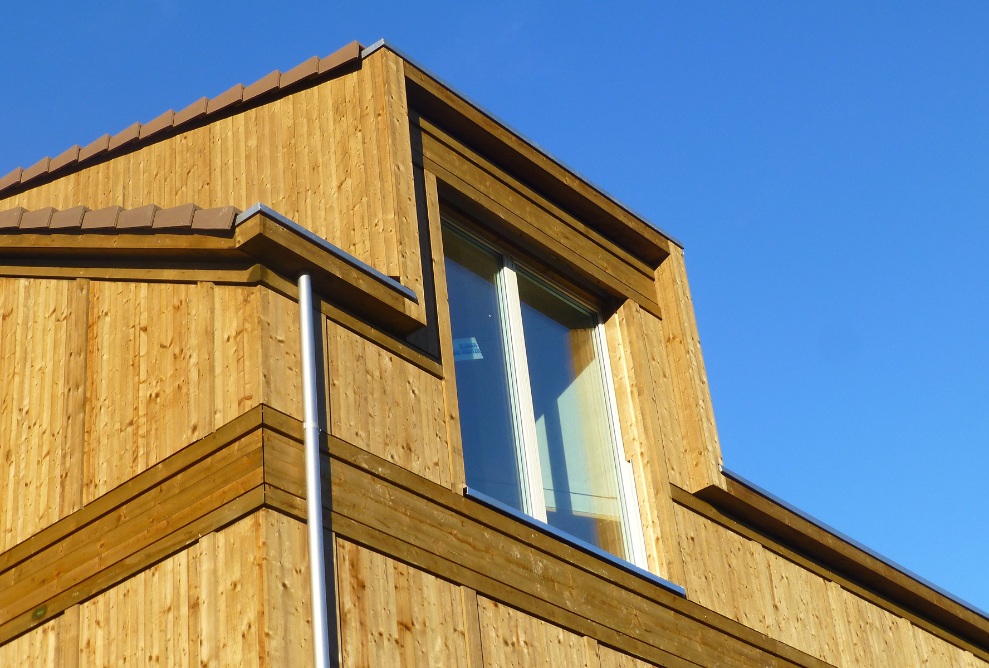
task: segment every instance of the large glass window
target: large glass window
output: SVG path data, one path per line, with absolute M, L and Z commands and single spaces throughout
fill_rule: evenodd
M 461 429 L 468 486 L 621 558 L 642 565 L 641 528 L 629 522 L 630 513 L 636 517 L 634 493 L 617 429 L 602 330 L 597 313 L 498 251 L 460 231 L 444 228 L 444 246 Z

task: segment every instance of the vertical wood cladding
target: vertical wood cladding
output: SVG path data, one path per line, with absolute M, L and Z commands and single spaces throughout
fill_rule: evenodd
M 433 481 L 449 487 L 451 478 L 444 410 L 443 381 L 337 324 L 328 321 L 326 348 L 329 372 L 329 397 L 330 433 Z
M 60 210 L 81 204 L 96 209 L 112 205 L 134 208 L 153 203 L 166 208 L 192 202 L 203 207 L 234 205 L 243 210 L 259 200 L 414 290 L 419 295 L 423 294 L 403 61 L 385 49 L 364 60 L 360 69 L 300 91 L 82 169 L 0 201 L 0 210 L 22 205 L 29 210 L 52 206 Z M 411 313 L 422 320 L 421 307 L 410 304 Z
M 0 374 L 11 381 L 0 384 L 0 453 L 11 482 L 0 487 L 0 552 L 8 549 L 262 402 L 293 416 L 301 416 L 299 380 L 299 340 L 296 303 L 263 287 L 216 286 L 209 283 L 143 283 L 90 280 L 49 280 L 0 278 Z
M 552 666 L 642 668 L 650 664 L 627 653 L 672 665 L 986 666 L 918 619 L 800 559 L 673 500 L 671 484 L 684 494 L 722 484 L 719 444 L 681 249 L 674 248 L 657 271 L 529 187 L 428 122 L 414 174 L 403 60 L 387 49 L 379 49 L 351 72 L 76 171 L 1 201 L 0 209 L 87 206 L 248 206 L 260 200 L 417 292 L 436 285 L 435 320 L 421 336 L 440 361 L 327 304 L 323 305 L 328 426 L 334 450 L 335 576 L 343 666 Z M 151 279 L 95 268 L 87 279 L 0 278 L 0 548 L 10 608 L 28 618 L 56 581 L 90 567 L 87 601 L 74 599 L 10 633 L 0 649 L 0 665 L 96 666 L 163 662 L 176 665 L 293 666 L 310 662 L 311 640 L 305 525 L 299 521 L 304 488 L 296 421 L 302 417 L 297 302 L 288 276 L 258 286 L 200 279 L 193 269 Z M 687 602 L 496 512 L 477 506 L 460 494 L 464 478 L 440 231 L 440 205 L 458 185 L 471 192 L 470 205 L 491 211 L 487 231 L 512 237 L 522 250 L 545 255 L 550 269 L 601 294 L 625 453 L 634 468 L 649 568 L 686 587 Z M 178 536 L 172 523 L 216 486 L 250 500 L 201 533 L 199 529 L 126 571 L 125 533 L 145 531 L 116 499 L 136 476 L 175 454 L 190 459 L 160 484 L 186 484 L 160 505 L 150 495 L 139 502 L 160 511 L 154 530 Z M 188 446 L 248 412 L 280 411 L 279 426 L 208 458 Z M 121 520 L 105 545 L 74 529 L 41 550 L 52 556 L 36 568 L 17 546 L 79 510 L 69 521 L 95 528 Z M 108 505 L 97 520 L 84 518 L 101 503 Z M 422 321 L 426 309 L 417 304 L 407 311 Z
M 305 553 L 305 525 L 270 510 L 261 510 L 219 531 L 204 535 L 197 543 L 157 563 L 10 642 L 0 646 L 0 666 L 49 666 L 89 668 L 128 665 L 217 666 L 302 666 L 312 659 L 307 568 L 296 556 Z
M 336 569 L 341 635 L 342 666 L 401 666 L 411 668 L 431 668 L 441 666 L 468 666 L 468 642 L 462 588 L 422 571 L 339 538 L 336 542 Z
M 4 551 L 79 508 L 82 502 L 82 469 L 84 421 L 81 409 L 85 384 L 87 351 L 86 326 L 87 281 L 64 281 L 0 279 L 0 385 L 0 460 L 4 473 L 0 494 L 0 552 Z
M 966 651 L 916 626 L 906 619 L 877 606 L 838 584 L 822 577 L 746 538 L 685 508 L 676 506 L 676 518 L 681 534 L 685 572 L 684 584 L 689 598 L 712 610 L 836 666 L 985 666 L 984 662 Z
M 665 395 L 681 413 L 674 427 L 679 431 L 680 448 L 668 452 L 670 465 L 670 481 L 692 492 L 708 485 L 723 485 L 720 472 L 721 452 L 693 308 L 688 285 L 682 249 L 674 247 L 669 257 L 660 266 L 656 273 L 656 287 L 664 315 L 661 325 L 658 321 L 653 325 L 661 331 L 659 340 L 664 342 L 670 370 L 670 381 Z

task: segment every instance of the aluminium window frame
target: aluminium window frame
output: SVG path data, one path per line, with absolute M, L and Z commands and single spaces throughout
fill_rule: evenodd
M 519 272 L 577 309 L 593 316 L 595 321 L 592 338 L 599 371 L 612 456 L 614 461 L 626 561 L 639 569 L 648 570 L 644 535 L 633 468 L 625 453 L 615 388 L 603 316 L 600 308 L 579 297 L 562 285 L 549 279 L 514 253 L 502 248 L 443 215 L 440 228 L 447 230 L 500 259 L 496 279 L 500 325 L 505 352 L 513 426 L 513 437 L 519 471 L 523 513 L 540 523 L 548 526 L 542 471 L 533 405 L 518 286 Z M 464 493 L 489 499 L 472 488 Z M 554 527 L 554 533 L 570 535 Z

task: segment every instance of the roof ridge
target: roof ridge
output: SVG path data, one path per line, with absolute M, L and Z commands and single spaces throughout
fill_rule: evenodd
M 314 56 L 285 72 L 276 70 L 247 86 L 239 83 L 213 98 L 202 97 L 180 111 L 169 110 L 146 123 L 134 123 L 113 136 L 105 134 L 84 147 L 75 145 L 54 158 L 46 156 L 28 168 L 17 167 L 0 179 L 0 195 L 44 176 L 134 143 L 144 141 L 163 133 L 216 115 L 225 110 L 273 92 L 295 86 L 299 82 L 324 75 L 361 60 L 363 48 L 359 42 L 353 41 L 324 58 Z

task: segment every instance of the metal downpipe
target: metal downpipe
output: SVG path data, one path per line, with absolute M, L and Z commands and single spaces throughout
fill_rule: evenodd
M 319 415 L 313 311 L 313 299 L 310 274 L 304 273 L 298 277 L 299 311 L 303 382 L 305 471 L 306 478 L 308 547 L 310 570 L 314 664 L 318 668 L 330 668 L 328 619 L 325 574 L 325 558 L 323 538 L 322 503 L 319 450 L 321 426 L 319 422 Z

